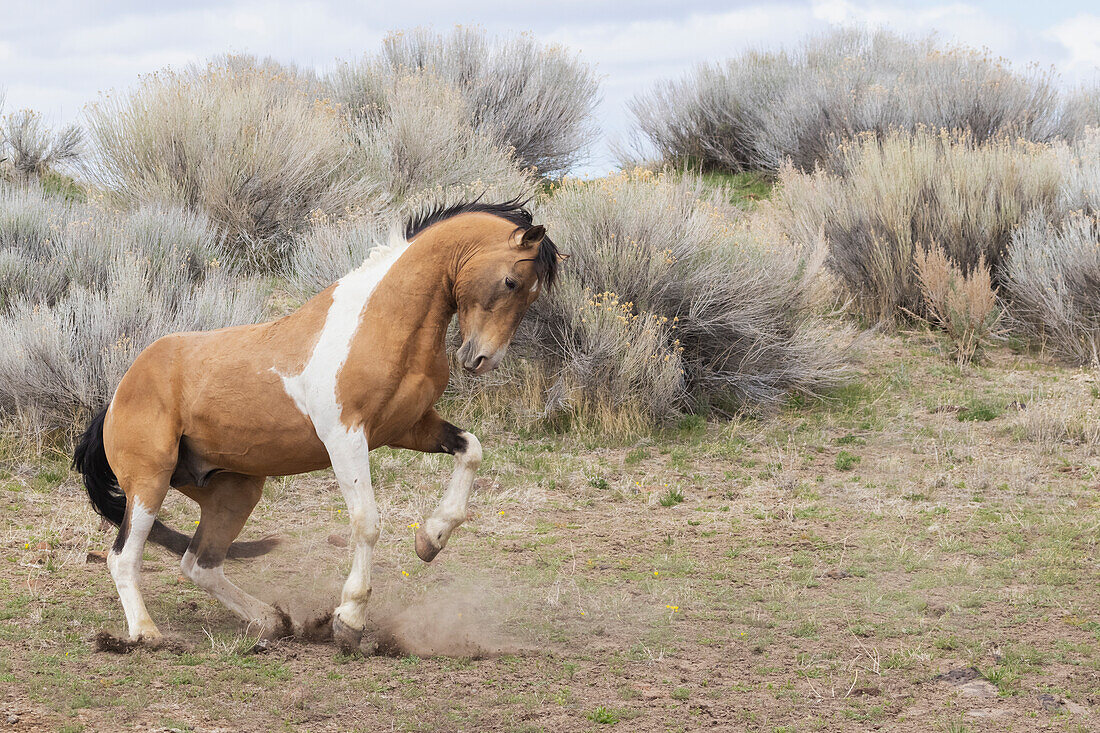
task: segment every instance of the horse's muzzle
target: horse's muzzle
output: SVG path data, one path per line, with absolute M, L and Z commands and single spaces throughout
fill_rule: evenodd
M 466 371 L 479 375 L 487 373 L 498 366 L 504 355 L 506 347 L 499 349 L 494 352 L 488 352 L 483 349 L 476 338 L 470 338 L 464 342 L 457 352 L 457 356 L 460 363 Z

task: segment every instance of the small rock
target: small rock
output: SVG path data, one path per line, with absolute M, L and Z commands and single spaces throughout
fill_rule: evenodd
M 1062 711 L 1063 707 L 1060 701 L 1055 696 L 1048 693 L 1038 695 L 1038 699 L 1042 708 L 1050 712 L 1058 713 Z
M 972 680 L 981 679 L 981 672 L 975 667 L 970 667 L 966 668 L 958 668 L 939 675 L 935 677 L 935 681 L 943 682 L 955 685 L 959 685 Z
M 87 553 L 86 559 L 86 563 L 106 563 L 107 559 L 107 553 L 100 551 L 91 551 Z
M 842 579 L 852 577 L 851 573 L 841 570 L 836 569 L 832 569 L 824 573 L 824 576 L 833 579 Z
M 998 693 L 997 687 L 991 683 L 983 679 L 976 679 L 961 685 L 957 689 L 962 696 L 984 699 L 997 697 Z
M 1089 710 L 1085 707 L 1071 700 L 1063 699 L 1062 704 L 1067 711 L 1075 715 L 1090 715 Z
M 267 639 L 260 639 L 250 648 L 249 653 L 254 654 L 262 654 L 271 650 L 273 644 Z
M 6 719 L 8 724 L 13 724 L 17 723 L 20 719 L 18 715 L 14 714 L 9 714 Z
M 327 542 L 332 545 L 339 547 L 348 547 L 348 540 L 343 536 L 335 533 L 328 535 Z

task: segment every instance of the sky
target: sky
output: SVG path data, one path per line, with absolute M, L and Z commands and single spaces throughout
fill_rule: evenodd
M 249 53 L 323 71 L 377 49 L 388 31 L 419 26 L 445 30 L 457 24 L 482 26 L 493 35 L 528 31 L 542 41 L 564 44 L 597 69 L 602 78 L 602 101 L 596 115 L 603 134 L 581 172 L 602 173 L 614 166 L 606 144 L 629 135 L 628 99 L 660 79 L 680 76 L 698 63 L 723 59 L 750 49 L 793 48 L 803 37 L 836 27 L 885 28 L 913 36 L 936 32 L 942 39 L 987 49 L 1020 67 L 1033 63 L 1056 68 L 1066 86 L 1100 81 L 1100 9 L 1095 0 L 971 0 L 964 2 L 894 2 L 863 0 L 750 1 L 682 0 L 673 3 L 654 0 L 502 0 L 358 2 L 333 0 L 194 0 L 182 4 L 149 0 L 0 0 L 0 87 L 6 94 L 5 112 L 26 108 L 39 110 L 53 124 L 80 122 L 83 107 L 107 90 L 122 91 L 134 85 L 140 75 L 168 66 L 179 68 L 225 52 Z

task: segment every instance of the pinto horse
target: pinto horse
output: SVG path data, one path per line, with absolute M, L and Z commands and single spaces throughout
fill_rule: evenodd
M 372 554 L 381 526 L 371 479 L 368 451 L 381 445 L 455 456 L 455 470 L 439 504 L 415 534 L 415 551 L 424 562 L 431 562 L 466 516 L 467 501 L 483 452 L 477 437 L 444 420 L 433 407 L 449 381 L 449 364 L 445 349 L 448 326 L 456 312 L 464 340 L 456 355 L 464 369 L 480 375 L 497 367 L 529 305 L 554 282 L 562 255 L 519 201 L 498 204 L 472 202 L 435 210 L 408 223 L 402 236 L 374 249 L 365 262 L 291 314 L 273 322 L 165 336 L 143 350 L 123 377 L 106 409 L 92 420 L 73 457 L 95 510 L 120 528 L 107 561 L 123 605 L 131 640 L 158 640 L 160 636 L 139 592 L 143 549 L 148 538 L 181 556 L 182 573 L 268 637 L 289 635 L 294 631 L 285 612 L 244 592 L 224 576 L 225 557 L 252 557 L 272 549 L 275 539 L 234 543 L 261 496 L 265 478 L 332 468 L 347 506 L 352 531 L 353 563 L 332 618 L 332 632 L 340 646 L 356 648 L 362 636 L 371 589 Z M 171 529 L 155 518 L 170 488 L 176 488 L 200 505 L 200 520 L 193 538 Z

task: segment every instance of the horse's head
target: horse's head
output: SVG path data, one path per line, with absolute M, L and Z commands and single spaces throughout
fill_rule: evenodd
M 506 236 L 496 235 L 485 239 L 460 267 L 455 285 L 458 318 L 463 342 L 457 353 L 459 361 L 466 370 L 476 374 L 484 374 L 499 365 L 519 324 L 530 305 L 554 283 L 559 262 L 569 257 L 559 253 L 542 225 L 514 225 L 498 230 Z

